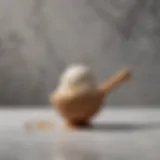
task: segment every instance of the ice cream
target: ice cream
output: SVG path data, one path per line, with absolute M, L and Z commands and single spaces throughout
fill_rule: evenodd
M 71 95 L 73 96 L 85 94 L 92 92 L 96 87 L 96 81 L 94 76 L 89 67 L 84 65 L 78 64 L 76 66 L 76 64 L 68 67 L 62 74 L 60 78 L 59 86 L 58 87 L 56 91 L 57 93 L 62 94 Z

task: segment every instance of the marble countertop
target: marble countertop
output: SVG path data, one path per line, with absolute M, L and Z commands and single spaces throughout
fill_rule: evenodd
M 111 107 L 109 109 L 105 109 L 98 114 L 93 120 L 93 128 L 91 129 L 81 130 L 72 132 L 72 131 L 65 132 L 60 130 L 44 131 L 35 132 L 34 130 L 31 132 L 27 132 L 24 124 L 40 120 L 47 120 L 52 121 L 57 124 L 62 121 L 54 111 L 50 109 L 30 109 L 0 110 L 0 160 L 70 160 L 144 160 L 160 160 L 160 109 L 110 109 Z

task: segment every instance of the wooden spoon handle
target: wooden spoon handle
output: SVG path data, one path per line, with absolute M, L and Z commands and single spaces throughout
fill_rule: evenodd
M 104 94 L 106 94 L 116 87 L 122 82 L 130 78 L 130 74 L 129 70 L 125 69 L 121 71 L 116 74 L 104 83 L 101 85 L 100 84 L 100 89 L 102 90 Z

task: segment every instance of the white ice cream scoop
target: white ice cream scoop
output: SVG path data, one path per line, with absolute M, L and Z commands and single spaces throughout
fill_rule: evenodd
M 85 94 L 93 91 L 96 87 L 96 81 L 94 76 L 89 67 L 81 64 L 76 64 L 68 67 L 62 74 L 60 78 L 60 82 L 57 91 L 58 92 L 62 94 L 76 95 Z

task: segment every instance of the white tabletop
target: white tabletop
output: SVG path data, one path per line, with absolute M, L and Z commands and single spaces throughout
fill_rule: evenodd
M 78 160 L 82 159 L 89 160 L 136 160 L 160 160 L 160 109 L 111 109 L 111 106 L 110 109 L 106 109 L 102 111 L 97 115 L 93 121 L 94 127 L 88 130 L 83 130 L 75 132 L 64 132 L 58 131 L 40 132 L 26 132 L 24 125 L 27 122 L 33 122 L 39 120 L 46 120 L 53 121 L 59 124 L 60 119 L 53 110 L 49 109 L 44 109 L 34 110 L 30 109 L 16 110 L 0 110 L 0 159 L 15 160 L 52 160 L 54 159 L 59 160 L 63 159 L 74 160 Z
M 137 109 L 139 108 L 134 109 L 128 108 L 130 109 L 124 108 L 126 109 L 120 108 L 113 109 L 110 107 L 107 109 L 101 110 L 93 119 L 93 124 L 98 123 L 104 124 L 108 125 L 108 123 L 134 123 L 134 124 L 146 122 L 147 123 L 156 122 L 160 121 L 160 109 L 155 108 L 151 109 L 152 108 Z M 40 120 L 46 120 L 52 121 L 58 123 L 62 120 L 59 116 L 54 110 L 49 108 L 49 109 L 1 109 L 0 112 L 0 129 L 7 129 L 11 128 L 18 129 L 22 129 L 22 128 L 26 122 L 32 122 Z

